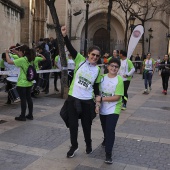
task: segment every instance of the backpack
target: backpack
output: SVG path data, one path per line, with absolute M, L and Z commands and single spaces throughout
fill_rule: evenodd
M 36 80 L 37 74 L 36 70 L 33 63 L 33 65 L 32 65 L 28 62 L 26 58 L 25 59 L 29 65 L 27 71 L 25 72 L 23 68 L 22 68 L 26 76 L 27 80 L 27 81 L 31 81 Z
M 35 67 L 31 65 L 28 66 L 28 67 L 26 76 L 28 81 L 32 81 L 37 79 L 36 78 L 37 75 Z

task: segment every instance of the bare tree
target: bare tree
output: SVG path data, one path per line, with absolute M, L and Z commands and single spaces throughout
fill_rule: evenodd
M 124 41 L 125 45 L 125 49 L 127 49 L 128 34 L 129 24 L 129 19 L 131 12 L 130 14 L 130 9 L 134 6 L 137 1 L 138 0 L 112 0 L 115 2 L 119 4 L 119 9 L 120 7 L 123 11 L 125 15 L 125 25 L 126 23 L 125 32 L 125 36 Z
M 54 3 L 55 3 L 55 0 L 45 0 L 46 3 L 49 7 L 52 18 L 54 23 L 56 35 L 58 42 L 58 46 L 60 54 L 62 70 L 61 87 L 61 96 L 62 98 L 66 98 L 68 91 L 68 87 L 67 82 L 68 78 L 67 67 L 67 63 L 65 51 L 64 46 L 64 42 L 63 37 L 61 32 L 61 28 L 58 17 Z
M 108 10 L 107 17 L 107 30 L 109 35 L 109 39 L 108 50 L 110 54 L 110 39 L 111 41 L 110 35 L 111 29 L 110 25 L 111 19 L 111 13 L 113 4 L 113 0 L 109 0 Z
M 129 9 L 129 12 L 141 21 L 142 26 L 145 28 L 145 23 L 153 18 L 155 13 L 156 13 L 159 7 L 159 3 L 158 5 L 159 0 L 138 0 L 135 5 L 134 8 Z M 145 34 L 143 34 L 142 37 L 142 57 L 144 56 L 145 50 Z

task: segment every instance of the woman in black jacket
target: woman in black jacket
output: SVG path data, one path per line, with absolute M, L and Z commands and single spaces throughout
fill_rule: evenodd
M 166 95 L 167 94 L 168 84 L 170 72 L 170 63 L 168 55 L 166 55 L 165 54 L 164 59 L 160 64 L 159 70 L 162 72 L 160 74 L 162 78 L 162 83 L 163 89 L 162 93 Z
M 73 59 L 75 63 L 75 69 L 73 79 L 70 87 L 67 101 L 68 103 L 68 120 L 70 133 L 70 137 L 71 145 L 70 149 L 67 153 L 67 157 L 70 158 L 74 157 L 75 153 L 78 149 L 78 120 L 80 117 L 84 135 L 86 146 L 86 154 L 88 154 L 92 153 L 92 149 L 91 130 L 92 120 L 96 115 L 95 111 L 95 107 L 93 99 L 94 95 L 99 95 L 99 88 L 100 69 L 96 64 L 100 57 L 101 51 L 99 47 L 95 46 L 90 47 L 88 51 L 88 55 L 87 58 L 86 58 L 76 51 L 70 42 L 67 35 L 67 31 L 65 26 L 64 25 L 61 29 L 64 40 L 67 48 L 73 58 Z

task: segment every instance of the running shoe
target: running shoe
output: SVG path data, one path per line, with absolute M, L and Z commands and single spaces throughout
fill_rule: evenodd
M 110 153 L 106 153 L 106 156 L 105 163 L 110 164 L 112 164 L 113 163 L 112 156 Z
M 144 94 L 149 94 L 148 90 L 146 88 L 143 93 Z
M 67 153 L 67 157 L 69 158 L 73 158 L 74 157 L 76 152 L 78 151 L 78 146 L 77 148 L 71 147 L 70 148 L 70 149 Z
M 126 110 L 126 105 L 124 103 L 122 106 L 122 110 Z
M 87 154 L 91 154 L 93 151 L 91 146 L 86 146 L 86 149 L 85 153 Z

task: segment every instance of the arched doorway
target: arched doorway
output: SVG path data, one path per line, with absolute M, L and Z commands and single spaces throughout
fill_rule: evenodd
M 97 30 L 94 35 L 93 40 L 93 44 L 99 46 L 101 48 L 102 52 L 102 54 L 106 52 L 108 52 L 109 46 L 109 36 L 107 30 L 103 28 L 101 28 Z

